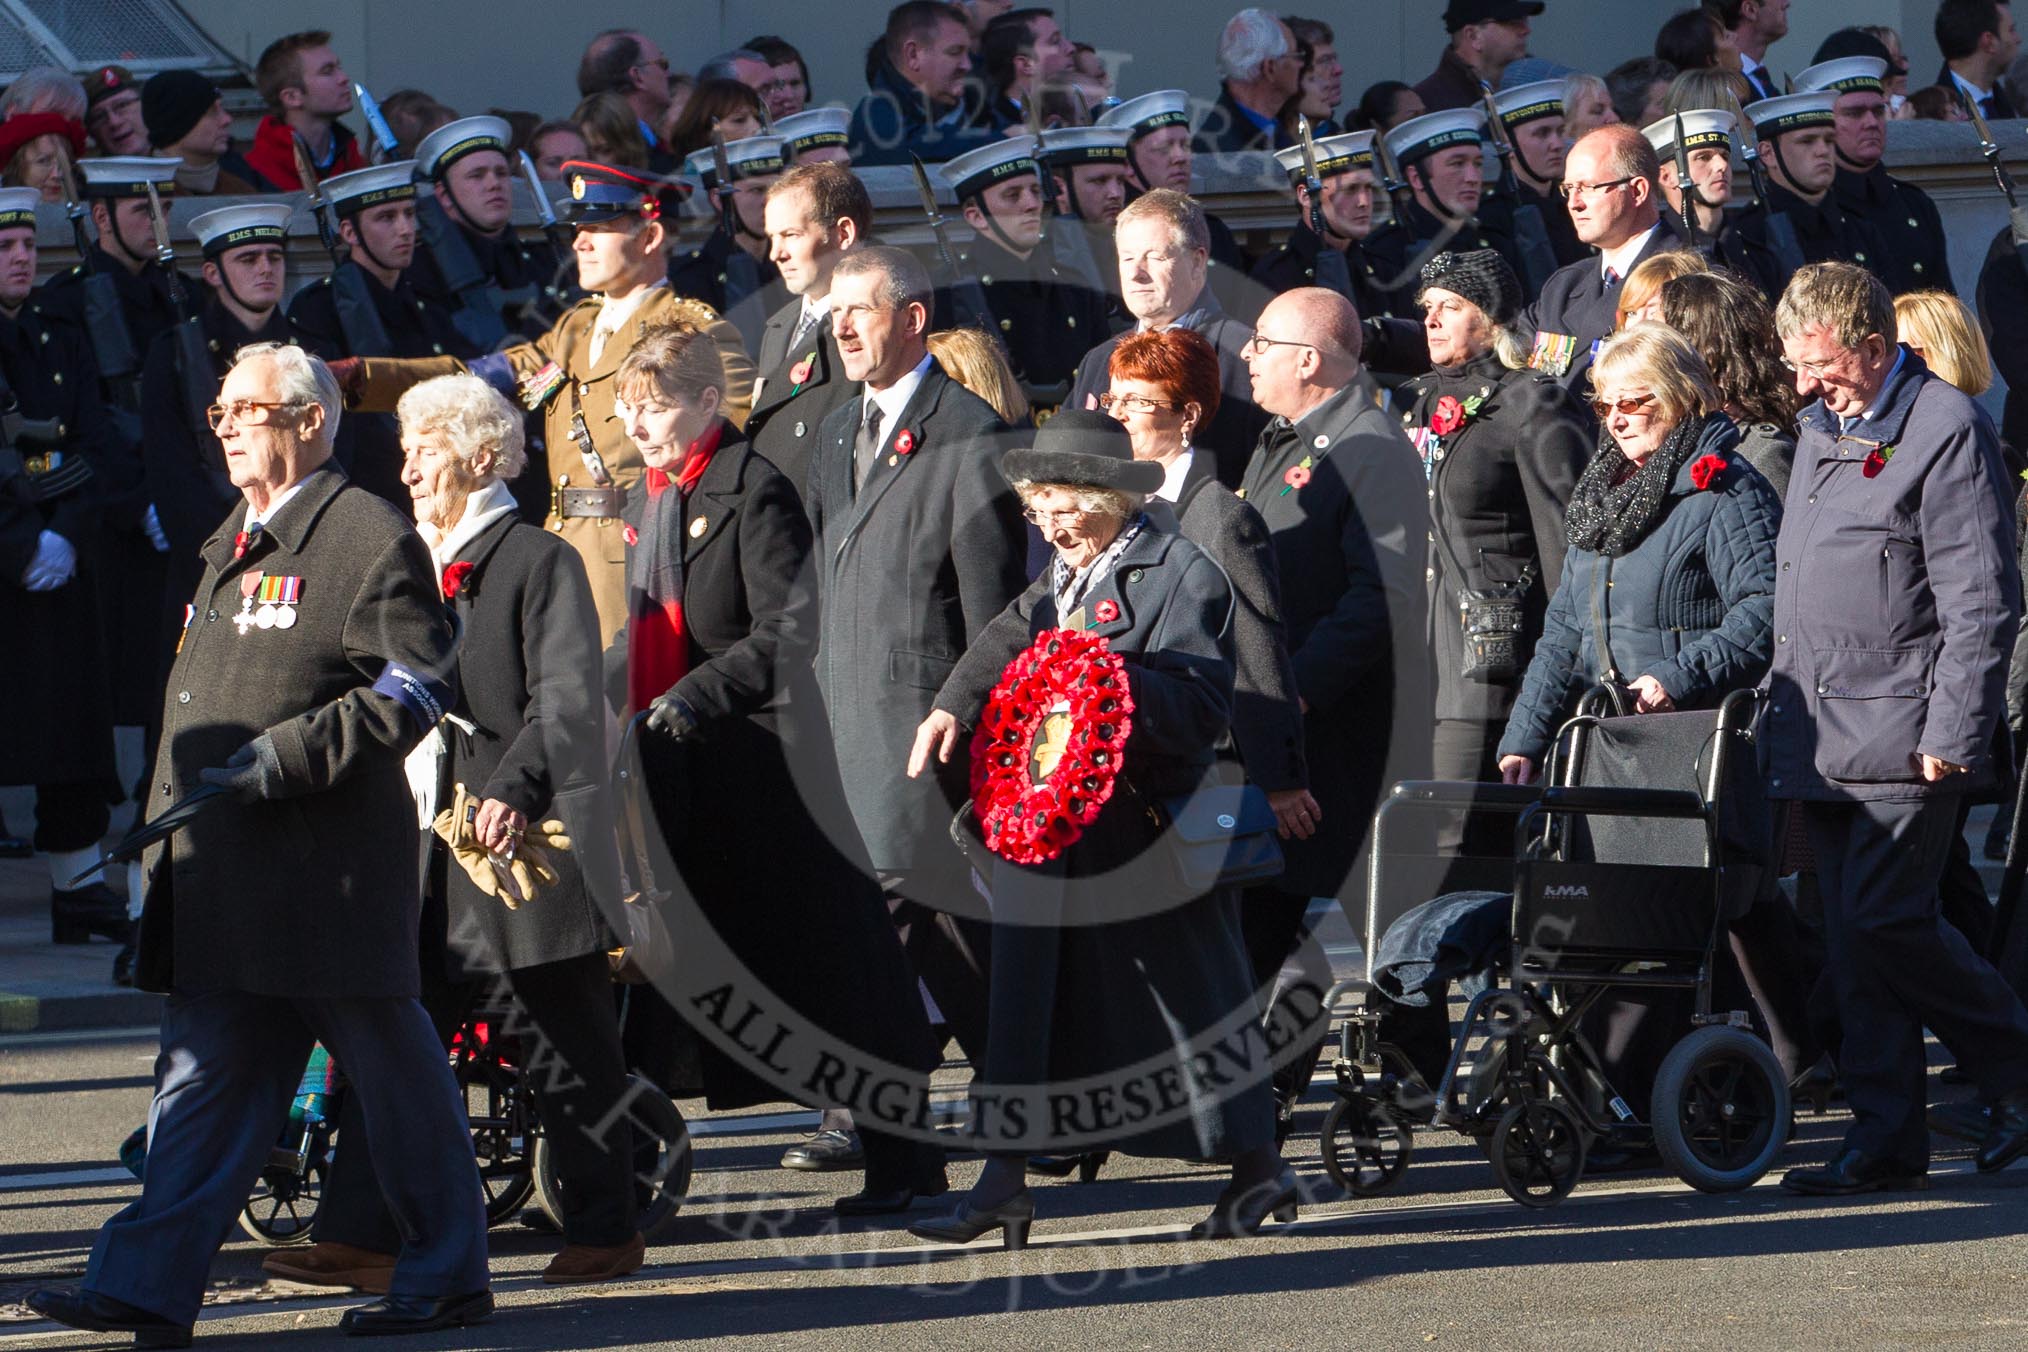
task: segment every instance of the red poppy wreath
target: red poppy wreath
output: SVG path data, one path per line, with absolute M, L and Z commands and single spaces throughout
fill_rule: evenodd
M 988 699 L 972 742 L 970 783 L 974 807 L 989 849 L 1016 864 L 1037 864 L 1054 859 L 1079 838 L 1112 794 L 1122 763 L 1134 705 L 1123 660 L 1109 649 L 1106 639 L 1090 633 L 1058 629 L 1046 631 L 1009 664 Z

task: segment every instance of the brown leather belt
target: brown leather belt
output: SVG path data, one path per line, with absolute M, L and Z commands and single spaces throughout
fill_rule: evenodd
M 616 519 L 620 517 L 627 500 L 626 489 L 618 484 L 604 487 L 586 488 L 559 487 L 553 491 L 553 512 L 560 518 L 595 518 Z

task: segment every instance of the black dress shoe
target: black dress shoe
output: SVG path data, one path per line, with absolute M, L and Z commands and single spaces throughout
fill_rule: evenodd
M 192 1326 L 178 1323 L 113 1298 L 81 1288 L 43 1288 L 32 1291 L 23 1302 L 40 1315 L 70 1327 L 88 1331 L 132 1334 L 136 1346 L 147 1348 L 188 1348 L 192 1339 Z
M 1299 1197 L 1295 1174 L 1285 1163 L 1273 1179 L 1241 1187 L 1235 1182 L 1222 1191 L 1210 1215 L 1191 1229 L 1192 1239 L 1222 1239 L 1255 1235 L 1269 1215 L 1282 1224 L 1292 1222 L 1297 1218 Z
M 1975 1143 L 1983 1142 L 1992 1125 L 1991 1105 L 1977 1100 L 1932 1104 L 1927 1111 L 1927 1123 L 1932 1132 Z
M 894 1188 L 870 1181 L 859 1193 L 835 1199 L 834 1210 L 840 1216 L 864 1216 L 900 1213 L 911 1208 L 917 1200 L 942 1196 L 949 1191 L 948 1179 L 941 1163 L 926 1169 L 909 1186 Z
M 1976 1167 L 1981 1172 L 1994 1172 L 2005 1168 L 2028 1150 L 2028 1087 L 2010 1092 L 1992 1105 L 1990 1126 L 1975 1156 Z
M 865 1156 L 856 1132 L 836 1130 L 821 1130 L 786 1151 L 780 1161 L 781 1167 L 801 1171 L 830 1171 L 857 1168 L 863 1165 Z
M 132 987 L 134 983 L 134 969 L 137 953 L 134 940 L 130 937 L 123 945 L 115 957 L 112 969 L 112 980 L 115 985 L 123 987 Z
M 365 1336 L 396 1335 L 425 1332 L 480 1323 L 492 1314 L 495 1305 L 489 1290 L 481 1290 L 459 1296 L 440 1298 L 389 1295 L 366 1305 L 347 1310 L 340 1320 L 340 1329 L 348 1335 Z
M 934 1241 L 962 1244 L 971 1242 L 997 1229 L 1002 1231 L 1003 1248 L 1009 1252 L 1025 1248 L 1034 1214 L 1033 1198 L 1024 1190 L 991 1208 L 977 1209 L 966 1202 L 948 1216 L 911 1223 L 907 1228 L 912 1235 Z
M 1846 1196 L 1875 1191 L 1927 1189 L 1927 1175 L 1898 1161 L 1869 1156 L 1858 1150 L 1846 1149 L 1825 1165 L 1794 1168 L 1783 1177 L 1782 1185 L 1787 1191 L 1812 1196 Z
M 124 945 L 130 937 L 131 925 L 127 916 L 127 901 L 102 884 L 94 884 L 73 890 L 51 889 L 51 910 L 52 942 L 65 945 L 87 943 L 94 934 Z

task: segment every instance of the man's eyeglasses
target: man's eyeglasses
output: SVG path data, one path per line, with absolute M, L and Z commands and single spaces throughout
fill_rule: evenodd
M 211 430 L 216 432 L 229 416 L 235 423 L 245 425 L 264 425 L 276 421 L 274 413 L 279 410 L 305 407 L 304 401 L 266 401 L 238 400 L 230 403 L 215 404 L 206 408 L 206 420 Z M 256 409 L 262 411 L 262 417 L 251 416 Z
M 1627 176 L 1619 179 L 1593 184 L 1561 182 L 1556 185 L 1556 190 L 1560 197 L 1567 201 L 1573 198 L 1602 193 L 1619 188 L 1634 181 L 1636 176 Z
M 1179 405 L 1136 394 L 1115 394 L 1107 393 L 1094 396 L 1099 409 L 1117 417 L 1134 413 L 1151 413 L 1157 409 L 1176 409 Z
M 659 67 L 666 74 L 671 71 L 671 62 L 664 56 L 636 63 L 630 70 L 651 66 Z
M 1792 361 L 1786 356 L 1779 358 L 1780 364 L 1793 374 L 1801 374 L 1814 379 L 1819 379 L 1846 364 L 1856 354 L 1857 348 L 1842 351 L 1834 356 L 1820 361 Z
M 1251 357 L 1264 355 L 1270 347 L 1283 345 L 1308 348 L 1314 351 L 1319 350 L 1314 344 L 1298 340 L 1287 340 L 1275 339 L 1256 333 L 1247 340 L 1243 347 L 1243 355 Z
M 1619 399 L 1615 401 L 1593 400 L 1591 406 L 1596 416 L 1602 421 L 1614 412 L 1627 416 L 1631 416 L 1639 412 L 1647 405 L 1654 402 L 1656 397 L 1653 393 Z

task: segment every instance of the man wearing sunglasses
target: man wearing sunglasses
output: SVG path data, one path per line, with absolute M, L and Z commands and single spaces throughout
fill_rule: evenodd
M 1806 265 L 1791 281 L 1775 314 L 1786 361 L 1804 398 L 1792 483 L 1776 548 L 1774 654 L 1761 737 L 1770 798 L 1792 801 L 1815 855 L 1829 947 L 1827 979 L 1843 1034 L 1835 1055 L 1854 1121 L 1829 1163 L 1790 1171 L 1783 1185 L 1804 1194 L 1837 1195 L 1925 1186 L 1931 1148 L 1923 1100 L 1925 1026 L 1949 1046 L 1990 1107 L 1975 1162 L 1981 1173 L 2004 1168 L 2028 1149 L 2028 1016 L 2016 994 L 1939 910 L 1939 881 L 1964 824 L 1966 795 L 1993 782 L 2005 708 L 2005 679 L 2021 606 L 2010 484 L 1993 425 L 1981 409 L 1898 343 L 1893 301 L 1879 279 L 1852 263 Z

